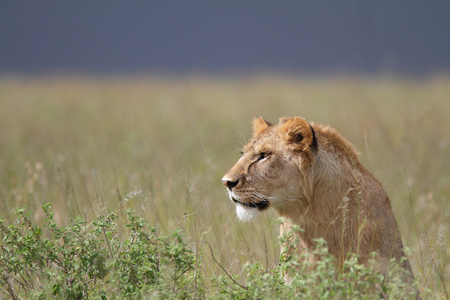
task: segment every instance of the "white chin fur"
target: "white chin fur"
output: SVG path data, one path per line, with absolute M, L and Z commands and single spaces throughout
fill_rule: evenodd
M 238 203 L 237 205 L 236 203 L 236 212 L 239 219 L 240 220 L 244 222 L 248 222 L 255 218 L 259 215 L 259 210 L 256 208 L 247 207 Z

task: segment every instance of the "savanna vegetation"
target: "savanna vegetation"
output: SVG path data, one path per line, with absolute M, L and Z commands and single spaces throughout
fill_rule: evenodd
M 393 299 L 413 297 L 418 289 L 425 299 L 448 299 L 449 253 L 450 210 L 448 206 L 450 191 L 450 78 L 443 76 L 419 80 L 386 77 L 374 78 L 310 78 L 277 76 L 168 78 L 147 77 L 102 79 L 76 77 L 18 78 L 3 76 L 0 80 L 0 290 L 0 298 L 71 298 L 111 299 L 116 298 L 211 298 L 256 299 L 273 298 L 336 299 L 347 298 L 376 299 L 383 295 Z M 335 270 L 321 240 L 317 252 L 324 259 L 315 266 L 309 265 L 307 257 L 300 260 L 280 251 L 280 242 L 292 247 L 288 239 L 278 237 L 278 217 L 271 210 L 252 223 L 241 223 L 236 218 L 233 206 L 220 179 L 239 157 L 239 150 L 250 136 L 250 120 L 261 115 L 275 123 L 279 117 L 299 115 L 319 123 L 331 125 L 355 145 L 364 164 L 384 185 L 389 195 L 417 282 L 415 286 L 401 281 L 400 271 L 393 266 L 388 280 L 368 267 L 362 267 L 351 257 L 344 270 Z M 295 278 L 289 284 L 282 279 L 286 273 Z

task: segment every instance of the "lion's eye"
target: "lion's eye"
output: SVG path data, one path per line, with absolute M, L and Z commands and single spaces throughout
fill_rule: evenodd
M 271 153 L 261 153 L 258 159 L 258 161 L 266 158 L 270 156 Z

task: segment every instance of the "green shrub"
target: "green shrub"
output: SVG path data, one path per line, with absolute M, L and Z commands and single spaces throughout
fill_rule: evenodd
M 413 299 L 417 294 L 417 286 L 414 282 L 402 280 L 409 275 L 393 260 L 386 278 L 374 270 L 370 262 L 368 267 L 359 264 L 356 256 L 351 256 L 340 270 L 335 267 L 335 258 L 330 255 L 324 240 L 316 240 L 317 247 L 312 253 L 298 251 L 294 232 L 281 238 L 282 253 L 278 264 L 266 269 L 259 263 L 246 263 L 240 274 L 231 274 L 212 256 L 213 260 L 221 267 L 225 275 L 213 276 L 207 280 L 202 277 L 201 254 L 196 256 L 178 229 L 163 235 L 154 227 L 149 227 L 144 219 L 137 216 L 134 212 L 127 210 L 127 223 L 118 229 L 119 218 L 112 212 L 98 217 L 89 224 L 79 216 L 67 226 L 57 226 L 49 204 L 43 204 L 43 208 L 46 218 L 43 228 L 33 225 L 22 209 L 17 212 L 17 224 L 7 226 L 2 218 L 0 222 L 0 236 L 2 240 L 0 251 L 0 293 L 13 299 L 158 299 L 325 299 Z M 432 297 L 429 290 L 421 289 L 423 298 Z
M 79 216 L 67 226 L 59 226 L 55 223 L 49 204 L 44 204 L 43 208 L 46 216 L 46 223 L 43 229 L 31 224 L 27 215 L 21 210 L 17 213 L 18 219 L 16 225 L 5 225 L 3 219 L 0 222 L 0 232 L 2 240 L 0 252 L 1 282 L 0 291 L 14 299 L 26 297 L 41 299 L 58 298 L 75 299 L 88 298 L 92 299 L 153 298 L 191 298 L 199 288 L 194 268 L 196 259 L 178 229 L 167 235 L 158 235 L 156 228 L 147 226 L 146 221 L 138 217 L 131 211 L 127 211 L 128 222 L 125 226 L 129 229 L 125 237 L 119 238 L 116 221 L 118 217 L 110 211 L 108 215 L 98 217 L 90 225 Z

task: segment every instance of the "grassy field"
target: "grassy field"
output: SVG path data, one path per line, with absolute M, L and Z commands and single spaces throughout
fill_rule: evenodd
M 239 151 L 250 136 L 251 119 L 261 115 L 273 123 L 283 116 L 299 115 L 318 123 L 332 125 L 356 146 L 365 165 L 384 185 L 389 195 L 405 245 L 411 249 L 410 259 L 415 275 L 423 285 L 434 290 L 439 297 L 445 298 L 450 269 L 449 237 L 450 223 L 450 78 L 444 76 L 423 80 L 410 80 L 398 78 L 302 78 L 275 76 L 258 76 L 235 78 L 131 78 L 127 79 L 71 78 L 17 78 L 0 76 L 0 217 L 13 224 L 18 207 L 32 212 L 31 219 L 39 225 L 45 216 L 40 206 L 51 201 L 57 223 L 64 225 L 76 216 L 82 216 L 88 221 L 111 210 L 124 219 L 126 209 L 135 209 L 137 214 L 165 232 L 180 227 L 195 251 L 202 259 L 202 269 L 207 276 L 225 273 L 212 258 L 207 242 L 211 247 L 217 260 L 231 273 L 239 274 L 245 262 L 260 262 L 264 268 L 269 268 L 277 262 L 279 256 L 277 218 L 274 212 L 265 213 L 256 223 L 244 224 L 236 220 L 234 204 L 229 200 L 221 178 L 240 156 Z

